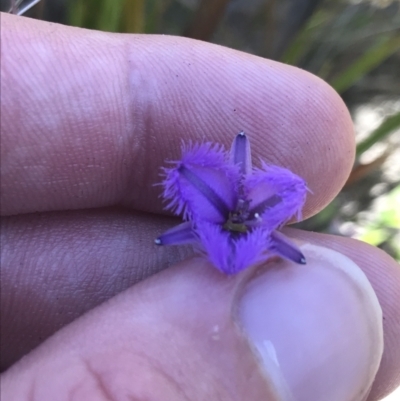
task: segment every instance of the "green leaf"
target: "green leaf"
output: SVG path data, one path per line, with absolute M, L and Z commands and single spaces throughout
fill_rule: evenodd
M 383 62 L 387 58 L 400 49 L 400 37 L 397 35 L 393 37 L 386 37 L 383 39 L 380 38 L 376 40 L 374 45 L 331 82 L 331 85 L 340 93 L 344 92 L 365 75 Z
M 281 61 L 287 64 L 297 65 L 299 61 L 304 55 L 313 45 L 313 40 L 316 36 L 317 32 L 329 19 L 329 14 L 322 10 L 317 10 L 311 17 L 305 26 L 299 31 L 294 39 L 283 55 Z
M 123 31 L 129 33 L 145 33 L 146 13 L 145 0 L 131 0 L 125 2 L 123 13 L 123 21 L 124 27 Z
M 400 185 L 399 185 L 391 191 L 387 196 L 385 200 L 385 204 L 383 209 L 380 215 L 380 219 L 382 224 L 388 227 L 400 229 Z
M 369 230 L 362 235 L 359 239 L 372 245 L 377 246 L 383 243 L 384 241 L 388 239 L 389 235 L 388 231 L 384 228 L 376 228 L 378 229 Z
M 69 25 L 79 27 L 84 27 L 87 6 L 85 2 L 77 0 L 72 0 L 74 1 L 69 1 L 67 9 L 68 13 L 68 17 Z
M 117 32 L 122 18 L 122 13 L 125 0 L 103 0 L 98 2 L 98 6 L 99 8 L 97 12 L 96 26 L 95 28 L 103 31 L 112 32 Z
M 386 118 L 379 127 L 372 132 L 366 139 L 357 145 L 356 152 L 356 156 L 358 157 L 377 142 L 380 141 L 387 136 L 400 127 L 400 112 L 397 113 Z

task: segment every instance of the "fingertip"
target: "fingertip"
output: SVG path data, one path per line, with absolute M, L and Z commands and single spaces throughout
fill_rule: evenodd
M 331 401 L 352 399 L 354 392 L 364 394 L 376 367 L 380 349 L 378 345 L 370 346 L 374 339 L 380 340 L 378 314 L 368 301 L 360 304 L 360 294 L 370 297 L 368 284 L 354 263 L 335 252 L 316 246 L 303 248 L 310 262 L 304 267 L 285 261 L 275 261 L 258 270 L 250 269 L 238 275 L 228 277 L 220 273 L 201 258 L 191 259 L 151 277 L 100 306 L 57 333 L 10 370 L 7 374 L 5 396 L 18 386 L 22 401 L 33 387 L 41 399 L 54 399 L 58 396 L 73 393 L 78 398 L 107 394 L 109 399 L 118 399 L 127 394 L 134 399 L 159 399 L 166 395 L 173 400 L 201 399 L 242 400 L 310 400 L 309 393 L 329 394 Z M 340 313 L 347 307 L 348 314 Z M 319 349 L 321 342 L 327 346 Z
M 2 79 L 2 121 L 4 158 L 2 172 L 3 203 L 3 214 L 11 214 L 48 210 L 75 209 L 123 204 L 136 209 L 160 213 L 163 207 L 158 199 L 159 189 L 151 185 L 159 181 L 159 169 L 166 159 L 179 158 L 181 140 L 221 142 L 227 146 L 241 129 L 251 137 L 255 158 L 288 168 L 306 179 L 313 194 L 309 196 L 304 212 L 305 218 L 321 209 L 337 194 L 349 174 L 354 158 L 354 136 L 348 111 L 339 96 L 323 81 L 300 69 L 219 46 L 179 37 L 107 34 L 10 16 L 3 16 L 7 24 L 2 24 L 3 48 Z M 14 60 L 35 60 L 35 70 L 23 62 L 15 69 Z
M 304 219 L 316 213 L 332 200 L 343 186 L 353 166 L 355 151 L 355 139 L 351 116 L 344 102 L 334 89 L 320 78 L 298 68 L 219 46 L 184 38 L 151 36 L 141 38 L 137 43 L 128 39 L 131 58 L 135 63 L 133 91 L 134 95 L 133 103 L 141 103 L 140 113 L 136 117 L 151 131 L 162 130 L 157 137 L 157 146 L 149 143 L 157 152 L 154 161 L 162 164 L 165 159 L 179 159 L 181 140 L 210 141 L 222 143 L 228 148 L 234 137 L 241 130 L 245 131 L 251 140 L 255 161 L 263 160 L 270 164 L 276 164 L 290 169 L 306 179 L 313 194 L 309 196 L 304 211 Z M 134 91 L 137 81 L 145 82 L 146 90 Z M 149 83 L 147 79 L 149 65 L 154 75 Z M 145 147 L 142 154 L 144 163 L 149 150 Z M 152 166 L 150 171 L 156 171 L 156 166 Z M 141 48 L 151 50 L 141 52 Z M 159 99 L 156 103 L 151 99 Z M 145 92 L 144 104 L 142 97 Z
M 381 363 L 371 390 L 368 400 L 378 400 L 392 392 L 400 383 L 400 307 L 400 273 L 399 264 L 383 250 L 361 241 L 354 239 L 318 233 L 308 232 L 286 228 L 286 232 L 293 238 L 294 237 L 301 241 L 306 241 L 332 249 L 345 255 L 355 262 L 364 272 L 375 291 L 383 312 L 384 344 L 384 350 Z
M 127 394 L 133 399 L 166 399 L 180 401 L 217 399 L 234 401 L 267 399 L 273 401 L 278 400 L 262 375 L 245 339 L 239 335 L 231 319 L 231 301 L 236 282 L 219 273 L 200 258 L 195 258 L 156 275 L 125 292 L 87 314 L 59 332 L 11 368 L 5 375 L 3 393 L 5 397 L 17 391 L 21 400 L 28 399 L 33 386 L 38 399 L 59 399 L 73 393 L 78 399 L 90 399 L 102 396 L 108 399 L 119 399 Z

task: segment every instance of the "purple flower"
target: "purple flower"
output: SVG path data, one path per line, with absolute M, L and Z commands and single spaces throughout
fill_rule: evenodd
M 248 138 L 242 131 L 236 136 L 229 154 L 221 145 L 208 143 L 184 146 L 182 160 L 174 162 L 172 168 L 163 168 L 164 178 L 162 184 L 164 188 L 163 196 L 167 203 L 166 208 L 178 215 L 182 215 L 185 222 L 167 231 L 155 240 L 156 245 L 165 245 L 194 244 L 198 250 L 208 255 L 210 262 L 221 271 L 227 274 L 234 274 L 249 266 L 263 262 L 273 255 L 279 255 L 297 263 L 306 264 L 305 258 L 297 246 L 277 230 L 295 215 L 299 220 L 306 196 L 307 188 L 304 180 L 287 169 L 262 163 L 261 168 L 252 168 L 250 145 Z

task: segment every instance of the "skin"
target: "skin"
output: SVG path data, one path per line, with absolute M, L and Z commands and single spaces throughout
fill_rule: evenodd
M 159 195 L 159 169 L 166 159 L 179 158 L 181 141 L 211 140 L 229 146 L 234 135 L 242 129 L 251 137 L 254 158 L 286 167 L 305 178 L 312 192 L 303 213 L 305 219 L 319 211 L 334 198 L 346 181 L 354 160 L 354 138 L 351 117 L 339 96 L 321 80 L 301 70 L 225 48 L 182 38 L 108 34 L 78 29 L 1 14 L 1 205 L 2 221 L 1 362 L 6 390 L 16 399 L 54 399 L 55 394 L 66 394 L 71 400 L 75 391 L 84 391 L 88 399 L 119 399 L 118 388 L 127 388 L 133 399 L 234 399 L 229 384 L 237 381 L 242 399 L 257 400 L 269 393 L 253 358 L 249 356 L 247 343 L 227 330 L 226 342 L 217 352 L 198 335 L 199 328 L 217 319 L 226 319 L 229 313 L 218 300 L 231 299 L 238 277 L 230 281 L 197 258 L 163 270 L 192 254 L 188 248 L 154 248 L 153 239 L 177 221 L 164 213 Z M 337 250 L 353 259 L 366 273 L 380 301 L 384 315 L 385 351 L 369 400 L 377 400 L 400 383 L 400 271 L 396 262 L 379 250 L 351 239 L 290 230 L 291 236 Z M 210 299 L 201 303 L 176 304 L 173 298 L 186 291 L 196 299 Z M 202 316 L 187 336 L 180 328 L 188 325 L 187 315 Z M 224 358 L 230 358 L 230 366 L 241 366 L 242 371 L 228 370 L 222 377 L 219 368 Z M 175 335 L 178 352 L 165 352 L 169 347 L 167 339 Z M 186 372 L 184 381 L 168 375 L 177 369 Z M 195 389 L 199 379 L 209 384 L 204 394 Z M 243 372 L 254 372 L 252 385 L 243 379 Z M 62 384 L 53 374 L 61 369 L 66 372 Z M 186 366 L 175 354 L 190 355 Z M 13 363 L 35 348 L 32 353 L 17 364 Z

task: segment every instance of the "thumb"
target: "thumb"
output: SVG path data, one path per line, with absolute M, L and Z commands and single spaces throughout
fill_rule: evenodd
M 365 276 L 355 263 L 340 253 L 310 244 L 301 246 L 308 262 L 305 266 L 283 261 L 271 261 L 261 268 L 230 277 L 221 275 L 201 259 L 194 259 L 159 273 L 102 305 L 60 331 L 4 374 L 2 386 L 2 399 L 23 401 L 29 399 L 52 400 L 169 400 L 274 401 L 291 400 L 360 401 L 366 398 L 377 370 L 382 353 L 382 333 L 381 312 L 376 296 Z

